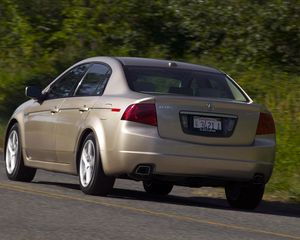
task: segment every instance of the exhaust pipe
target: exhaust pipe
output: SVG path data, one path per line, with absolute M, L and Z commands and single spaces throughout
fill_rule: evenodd
M 256 184 L 264 184 L 265 182 L 265 178 L 264 174 L 256 173 L 253 178 L 253 183 Z
M 151 175 L 153 170 L 153 166 L 151 165 L 138 165 L 136 168 L 135 173 L 136 175 L 141 176 L 149 176 Z

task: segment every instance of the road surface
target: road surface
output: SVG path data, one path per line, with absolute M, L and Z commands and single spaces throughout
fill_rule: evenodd
M 208 188 L 201 190 L 179 187 L 175 187 L 170 196 L 166 197 L 155 197 L 147 195 L 143 190 L 140 182 L 124 180 L 117 180 L 112 194 L 106 197 L 85 196 L 79 189 L 77 177 L 39 170 L 32 183 L 25 183 L 8 181 L 5 174 L 5 167 L 1 152 L 0 163 L 0 240 L 30 240 L 41 239 L 45 240 L 78 239 L 84 240 L 97 239 L 114 239 L 131 240 L 156 239 L 171 240 L 182 239 L 186 240 L 193 239 L 225 240 L 264 239 L 300 239 L 300 206 L 286 203 L 264 201 L 258 209 L 253 212 L 232 210 L 219 192 Z

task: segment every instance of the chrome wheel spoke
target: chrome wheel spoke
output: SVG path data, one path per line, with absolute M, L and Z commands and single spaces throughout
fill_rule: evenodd
M 89 166 L 87 166 L 86 171 L 86 182 L 89 183 L 91 179 L 91 170 Z
M 89 142 L 87 148 L 88 146 L 88 156 L 91 157 L 92 155 L 92 149 L 93 145 L 92 147 L 92 142 Z
M 12 139 L 12 143 L 15 149 L 15 147 L 17 142 L 16 138 L 16 134 L 14 132 Z
M 14 154 L 11 158 L 10 165 L 11 168 L 14 168 L 16 161 L 15 155 Z
M 8 149 L 10 153 L 13 151 L 13 145 L 11 141 L 9 141 L 7 145 Z
M 84 179 L 85 181 L 86 177 L 86 169 L 84 167 L 82 170 L 82 179 Z
M 82 160 L 85 166 L 88 164 L 88 157 L 86 153 L 86 151 L 84 148 L 82 155 Z

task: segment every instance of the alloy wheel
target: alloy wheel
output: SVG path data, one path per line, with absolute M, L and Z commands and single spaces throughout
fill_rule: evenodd
M 12 174 L 15 169 L 17 162 L 19 147 L 19 142 L 18 135 L 17 131 L 13 130 L 10 134 L 8 140 L 6 150 L 6 168 L 8 173 L 11 174 Z
M 94 173 L 95 165 L 95 153 L 96 153 L 94 144 L 92 140 L 87 140 L 89 141 L 86 141 L 82 150 L 80 161 L 80 180 L 83 187 L 87 187 L 90 183 L 92 179 Z

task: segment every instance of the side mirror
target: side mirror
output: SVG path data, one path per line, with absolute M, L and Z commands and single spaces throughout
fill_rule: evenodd
M 41 100 L 43 95 L 42 94 L 41 88 L 40 90 L 38 87 L 34 86 L 28 86 L 27 88 L 26 86 L 25 93 L 26 96 L 39 101 Z

